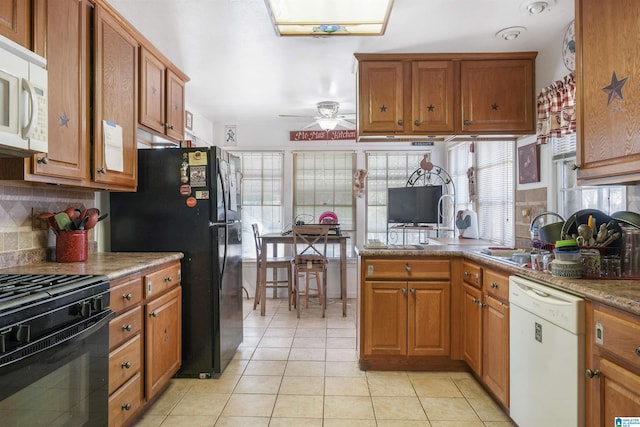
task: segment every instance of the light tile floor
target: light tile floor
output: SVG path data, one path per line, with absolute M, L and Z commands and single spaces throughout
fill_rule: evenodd
M 258 310 L 252 310 L 252 301 L 244 300 L 244 340 L 235 357 L 219 379 L 172 379 L 168 388 L 137 423 L 138 427 L 198 426 L 343 427 L 409 427 L 420 426 L 443 427 L 514 427 L 514 425 L 470 374 L 457 372 L 399 372 L 361 371 L 357 363 L 354 301 L 349 300 L 348 317 L 342 318 L 340 300 L 328 302 L 326 319 L 322 318 L 319 306 L 311 303 L 298 320 L 294 309 L 289 313 L 285 299 L 267 299 L 267 316 L 261 317 Z

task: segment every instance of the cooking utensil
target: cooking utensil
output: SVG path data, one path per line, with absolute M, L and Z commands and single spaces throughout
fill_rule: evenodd
M 550 215 L 551 216 L 555 216 L 559 218 L 561 222 L 556 222 L 549 224 L 543 226 L 538 229 L 538 237 L 541 242 L 548 243 L 552 243 L 558 240 L 562 240 L 562 230 L 565 221 L 563 217 L 555 212 L 548 211 L 540 214 L 533 218 L 530 225 L 530 231 L 533 233 L 536 223 L 541 217 Z
M 98 213 L 94 212 L 93 212 L 86 217 L 87 220 L 85 221 L 84 228 L 86 230 L 88 230 L 94 227 L 98 223 L 99 217 Z
M 65 211 L 58 213 L 54 215 L 54 217 L 58 230 L 65 230 L 69 224 L 70 224 L 71 220 L 69 216 Z
M 608 224 L 613 219 L 604 212 L 596 209 L 584 209 L 576 212 L 567 219 L 562 229 L 562 237 L 568 239 L 578 237 L 578 226 L 582 224 L 587 224 L 589 220 L 589 216 L 591 216 L 595 222 L 595 227 L 597 228 L 602 224 Z M 617 226 L 617 224 L 612 224 L 612 226 Z
M 619 211 L 612 214 L 611 213 L 611 217 L 621 223 L 640 229 L 640 214 L 634 212 L 628 211 Z

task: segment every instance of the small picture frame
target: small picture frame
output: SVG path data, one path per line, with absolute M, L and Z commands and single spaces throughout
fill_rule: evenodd
M 518 170 L 519 184 L 525 184 L 529 183 L 540 182 L 539 148 L 536 142 L 525 146 L 518 147 Z
M 186 110 L 185 111 L 185 128 L 188 130 L 193 130 L 193 114 L 190 112 Z

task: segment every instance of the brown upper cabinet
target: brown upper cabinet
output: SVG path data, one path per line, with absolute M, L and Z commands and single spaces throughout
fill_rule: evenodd
M 140 124 L 150 130 L 179 142 L 184 138 L 184 92 L 185 80 L 169 68 L 151 52 L 142 47 L 140 54 L 141 59 L 140 74 Z
M 640 3 L 634 0 L 613 0 L 604 2 L 597 0 L 577 0 L 575 4 L 577 100 L 577 145 L 578 185 L 631 183 L 640 181 L 640 127 L 638 123 L 638 114 L 640 107 L 640 86 L 634 83 L 640 80 L 640 69 L 637 62 L 637 54 L 640 49 L 640 40 L 637 36 L 640 29 Z
M 358 87 L 358 137 L 475 134 L 510 134 L 515 135 L 535 133 L 534 73 L 536 52 L 501 54 L 355 54 L 359 62 Z
M 41 0 L 32 3 L 26 0 L 1 2 L 0 11 L 0 29 L 5 15 L 13 17 L 26 10 L 33 25 L 33 50 L 47 59 L 48 79 L 48 153 L 40 153 L 28 158 L 0 158 L 0 180 L 15 180 L 99 189 L 134 191 L 137 185 L 137 138 L 139 105 L 138 101 L 140 72 L 139 52 L 153 52 L 166 76 L 166 90 L 163 82 L 163 98 L 167 101 L 166 120 L 175 131 L 160 134 L 177 140 L 183 139 L 184 117 L 184 85 L 188 78 L 174 67 L 140 34 L 129 24 L 104 0 Z M 107 144 L 104 131 L 115 130 L 113 144 Z
M 4 36 L 17 43 L 29 49 L 32 49 L 32 43 L 31 34 L 32 30 L 31 21 L 31 0 L 3 0 L 0 3 L 0 35 Z

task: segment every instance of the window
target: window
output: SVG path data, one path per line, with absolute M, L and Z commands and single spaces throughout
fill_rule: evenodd
M 283 183 L 284 179 L 283 166 L 283 152 L 235 152 L 234 154 L 240 157 L 242 174 L 241 187 L 241 206 L 243 226 L 243 258 L 255 258 L 256 252 L 251 224 L 257 223 L 261 233 L 276 232 L 283 230 Z
M 448 169 L 455 187 L 455 202 L 456 200 L 455 212 L 471 208 L 471 199 L 469 192 L 469 188 L 467 172 L 472 165 L 472 154 L 470 148 L 471 143 L 467 142 L 463 142 L 450 147 L 448 151 Z
M 476 206 L 478 216 L 479 238 L 511 246 L 514 242 L 514 141 L 483 141 L 475 144 L 476 160 L 477 201 Z
M 572 167 L 575 162 L 575 158 L 560 159 L 555 162 L 556 166 L 558 185 L 558 198 L 559 214 L 566 219 L 578 210 L 587 209 L 598 209 L 608 214 L 619 211 L 626 210 L 626 186 L 577 186 L 577 172 Z
M 327 211 L 334 212 L 338 218 L 341 231 L 350 232 L 355 238 L 355 215 L 353 191 L 353 178 L 355 171 L 355 154 L 350 152 L 298 152 L 293 154 L 293 222 L 300 221 L 307 223 L 317 223 L 321 214 Z M 338 248 L 331 244 L 327 250 L 327 255 L 331 257 L 337 256 Z M 352 256 L 353 239 L 347 239 L 348 256 Z
M 388 243 L 402 243 L 402 238 L 406 239 L 404 244 L 417 244 L 420 240 L 419 232 L 413 231 L 402 233 L 395 231 L 387 232 L 387 189 L 391 187 L 405 187 L 408 179 L 414 171 L 420 167 L 420 163 L 425 153 L 417 152 L 404 153 L 400 152 L 367 152 L 366 157 L 368 171 L 366 192 L 367 196 L 366 240 L 376 239 Z

